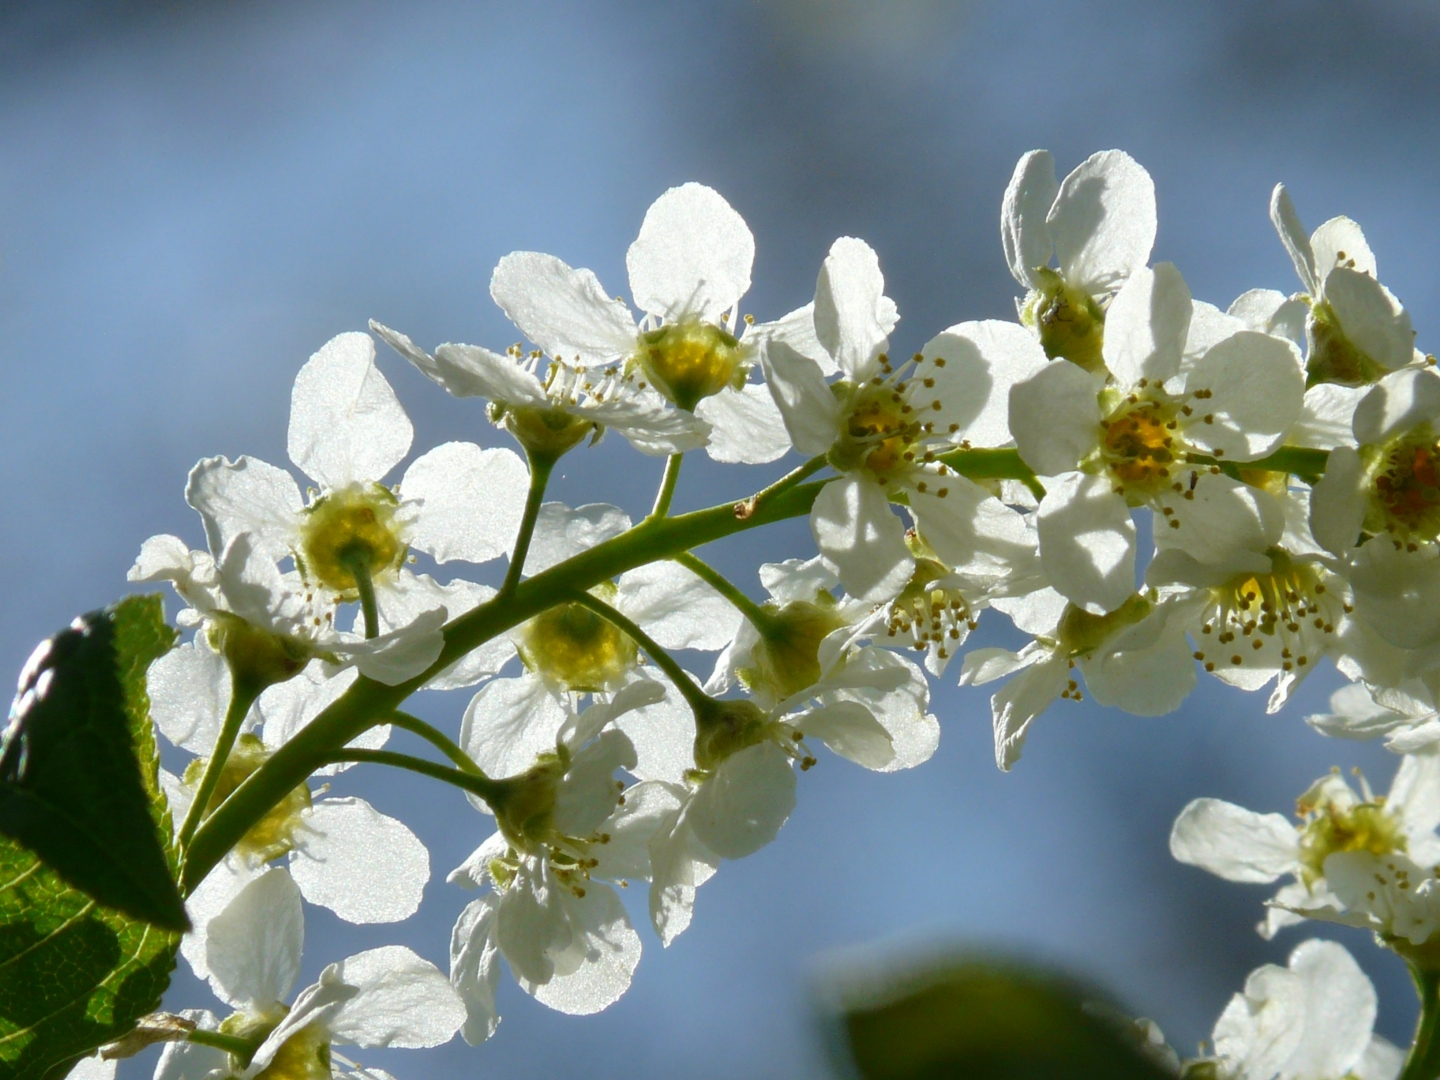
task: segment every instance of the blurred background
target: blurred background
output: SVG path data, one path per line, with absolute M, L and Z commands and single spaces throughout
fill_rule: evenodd
M 1272 184 L 1286 181 L 1309 228 L 1340 212 L 1362 223 L 1388 285 L 1410 306 L 1422 348 L 1436 348 L 1440 148 L 1433 136 L 1440 81 L 1440 13 L 1423 0 L 1278 0 L 1203 4 L 1133 0 L 722 0 L 669 3 L 616 0 L 113 3 L 53 0 L 0 6 L 0 637 L 0 669 L 16 672 L 38 639 L 126 591 L 125 573 L 144 538 L 160 531 L 203 539 L 181 495 L 187 470 L 200 455 L 249 453 L 282 464 L 293 373 L 328 337 L 377 317 L 429 346 L 451 339 L 504 347 L 517 335 L 486 294 L 491 267 L 510 249 L 541 249 L 595 270 L 610 292 L 627 292 L 623 256 L 651 200 L 689 178 L 716 186 L 749 221 L 758 244 L 749 310 L 764 320 L 807 301 L 829 242 L 850 233 L 875 246 L 903 317 L 894 344 L 904 354 L 955 321 L 1014 315 L 997 229 L 1000 198 L 1017 156 L 1034 146 L 1053 149 L 1062 175 L 1092 151 L 1121 146 L 1149 167 L 1158 187 L 1161 226 L 1153 258 L 1178 263 L 1197 297 L 1223 305 L 1250 286 L 1297 287 L 1265 213 Z M 1254 965 L 1283 961 L 1305 928 L 1267 944 L 1253 933 L 1266 889 L 1225 884 L 1170 860 L 1165 840 L 1176 812 L 1200 794 L 1279 812 L 1331 764 L 1362 766 L 1383 790 L 1396 761 L 1379 749 L 1326 741 L 1303 725 L 1339 680 L 1326 669 L 1279 716 L 1210 680 L 1174 716 L 1146 721 L 1063 702 L 1039 721 L 1013 774 L 994 768 L 987 694 L 942 685 L 932 703 L 945 728 L 939 753 L 914 773 L 877 777 L 832 756 L 802 778 L 799 807 L 777 841 L 704 886 L 693 928 L 666 951 L 646 929 L 646 954 L 628 996 L 595 1018 L 552 1014 L 505 981 L 500 1032 L 485 1046 L 363 1056 L 402 1077 L 547 1076 L 812 1077 L 828 1070 L 814 995 L 838 949 L 915 956 L 940 945 L 975 945 L 1057 964 L 1106 986 L 1190 1053 Z M 311 908 L 303 979 L 359 948 L 400 940 L 444 967 L 451 922 L 468 897 L 443 879 L 490 830 L 454 793 L 411 777 L 352 770 L 335 785 L 405 819 L 430 845 L 434 874 L 420 916 L 400 927 L 350 928 Z M 567 459 L 551 497 L 647 509 L 662 466 L 615 439 Z M 476 403 L 451 400 L 381 346 L 380 362 L 417 424 L 417 451 L 456 437 L 501 445 Z M 1415 1000 L 1402 966 L 1358 935 L 1311 927 L 1348 943 L 1381 989 L 1380 1031 L 1406 1042 Z M 812 552 L 805 525 L 790 523 L 707 553 L 757 594 L 756 564 Z M 675 505 L 683 510 L 746 493 L 775 471 L 688 464 Z M 456 732 L 465 696 L 419 701 L 416 711 Z M 178 1009 L 212 1000 L 181 965 L 167 1004 Z M 985 622 L 972 644 L 1016 643 L 999 620 Z M 149 1076 L 153 1053 L 122 1066 L 121 1077 Z

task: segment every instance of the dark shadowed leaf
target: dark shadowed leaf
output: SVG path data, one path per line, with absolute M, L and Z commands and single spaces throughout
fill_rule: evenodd
M 1139 1050 L 1140 1038 L 1105 1006 L 1096 1006 L 1096 995 L 1067 979 L 1042 970 L 986 960 L 949 960 L 906 971 L 847 972 L 838 980 L 836 1054 L 846 1074 L 869 1080 L 937 1080 L 956 1077 L 979 1080 L 1161 1080 L 1174 1075 Z
M 36 649 L 24 670 L 0 753 L 0 831 L 35 853 L 63 879 L 101 903 L 136 918 L 172 929 L 189 928 L 170 861 L 168 824 L 162 836 L 162 804 L 155 779 L 155 751 L 143 679 L 150 662 L 172 646 L 175 634 L 164 623 L 161 603 L 157 597 L 132 597 L 105 611 L 86 615 Z
M 0 1080 L 56 1080 L 66 1074 L 76 1059 L 131 1030 L 139 1018 L 157 1009 L 173 968 L 181 935 L 99 903 L 18 842 L 0 837 Z M 49 648 L 45 660 L 28 666 L 24 682 L 34 687 L 46 665 L 54 669 L 46 701 L 64 670 L 66 679 L 85 678 L 84 692 L 71 691 L 70 701 L 105 706 L 103 746 L 114 747 L 127 768 L 115 770 L 123 782 L 139 784 L 144 819 L 127 825 L 155 845 L 167 882 L 173 876 L 172 824 L 158 781 L 158 755 L 150 719 L 145 677 L 149 664 L 173 645 L 174 632 L 165 625 L 159 597 L 131 597 L 107 611 L 76 622 L 88 630 Z M 7 780 L 35 761 L 11 764 L 11 753 L 22 755 L 32 747 L 13 724 L 3 750 Z M 95 723 L 94 716 L 58 717 L 82 739 L 87 725 Z M 114 738 L 118 687 L 122 740 Z M 70 656 L 69 666 L 56 663 L 56 656 Z M 40 753 L 46 753 L 46 738 L 40 739 Z

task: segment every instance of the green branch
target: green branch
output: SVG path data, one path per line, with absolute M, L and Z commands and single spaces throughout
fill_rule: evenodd
M 351 748 L 345 748 L 321 754 L 322 764 L 347 763 L 375 763 L 400 768 L 443 781 L 478 796 L 493 807 L 502 796 L 502 785 L 479 774 L 443 765 L 410 755 L 391 751 Z
M 754 627 L 763 636 L 777 628 L 777 620 L 720 573 L 692 554 L 684 552 L 671 557 L 674 561 L 685 567 L 712 587 L 736 608 Z
M 499 592 L 499 596 L 509 596 L 519 583 L 546 488 L 556 460 L 527 451 L 530 480 L 526 503 L 516 539 L 511 552 L 509 565 L 506 576 Z
M 711 699 L 699 688 L 673 657 L 635 623 L 610 605 L 587 593 L 577 593 L 570 599 L 594 612 L 630 637 L 670 679 L 698 716 L 708 711 Z
M 667 460 L 662 479 L 655 503 L 649 518 L 652 519 L 663 518 L 668 515 L 683 460 L 683 454 L 672 454 Z
M 1436 1080 L 1440 1075 L 1440 1038 L 1436 1038 L 1440 1025 L 1440 972 L 1411 963 L 1410 968 L 1420 999 L 1420 1013 L 1413 1042 L 1398 1080 Z
M 484 776 L 483 772 L 470 756 L 445 734 L 426 722 L 408 713 L 397 710 L 390 717 L 389 722 L 394 726 L 410 732 L 429 742 L 438 749 L 461 769 L 475 775 Z
M 176 839 L 176 848 L 183 856 L 189 843 L 200 825 L 221 778 L 227 760 L 250 708 L 260 693 L 249 681 L 237 679 L 232 675 L 231 698 L 220 730 L 191 803 Z

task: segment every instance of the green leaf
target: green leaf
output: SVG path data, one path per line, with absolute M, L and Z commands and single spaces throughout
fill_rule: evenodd
M 854 981 L 864 988 L 841 994 L 838 1050 L 850 1073 L 866 1080 L 934 1080 L 962 1076 L 970 1080 L 1101 1080 L 1161 1080 L 1172 1075 L 1141 1050 L 1135 1029 L 1113 1019 L 1114 1009 L 1096 1003 L 1097 995 L 1064 978 L 1044 971 L 991 961 L 959 960 L 934 964 L 899 975 L 866 973 Z
M 16 841 L 0 837 L 0 1080 L 53 1080 L 66 1074 L 76 1059 L 131 1030 L 137 1019 L 157 1009 L 174 967 L 180 934 L 102 905 Z M 26 682 L 33 686 L 46 665 L 56 670 L 43 700 L 83 702 L 96 707 L 70 725 L 82 738 L 103 703 L 104 746 L 122 748 L 123 778 L 137 780 L 144 799 L 142 825 L 152 835 L 168 880 L 173 876 L 172 821 L 158 782 L 158 753 L 149 714 L 145 677 L 150 663 L 172 647 L 175 633 L 165 625 L 160 597 L 130 597 L 104 612 L 77 620 L 82 640 L 67 639 L 28 667 Z M 35 714 L 33 702 L 20 718 L 24 733 L 8 732 L 0 760 L 9 763 L 12 745 L 28 751 L 35 745 L 25 739 Z M 69 688 L 56 698 L 57 688 L 81 678 L 84 694 Z M 117 699 L 122 740 L 115 738 Z M 61 653 L 71 658 L 67 666 L 54 662 Z M 45 754 L 46 738 L 40 738 L 39 753 Z
M 189 929 L 175 879 L 168 818 L 156 779 L 156 754 L 145 692 L 145 673 L 150 663 L 173 644 L 175 634 L 165 625 L 159 597 L 131 597 L 105 611 L 83 616 L 38 648 L 27 663 L 0 751 L 0 831 L 35 853 L 68 883 L 122 913 L 170 929 Z

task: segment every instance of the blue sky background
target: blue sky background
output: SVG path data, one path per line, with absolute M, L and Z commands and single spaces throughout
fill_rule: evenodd
M 1422 347 L 1433 348 L 1440 283 L 1434 101 L 1440 86 L 1440 15 L 1421 0 L 1231 3 L 878 0 L 717 0 L 711 3 L 349 1 L 94 4 L 62 0 L 0 10 L 0 566 L 0 667 L 16 672 L 37 639 L 127 590 L 124 575 L 144 537 L 161 531 L 202 539 L 181 490 L 198 456 L 248 453 L 282 464 L 289 386 L 299 365 L 330 336 L 376 317 L 428 344 L 457 339 L 503 347 L 517 336 L 485 292 L 493 263 L 511 249 L 549 250 L 624 292 L 623 255 L 651 199 L 689 178 L 716 186 L 751 223 L 759 250 L 747 310 L 771 318 L 805 301 L 832 238 L 857 234 L 876 246 L 902 316 L 895 347 L 905 353 L 955 321 L 1014 314 L 996 226 L 1001 193 L 1019 153 L 1044 145 L 1066 170 L 1095 149 L 1124 147 L 1150 169 L 1159 188 L 1160 230 L 1154 258 L 1178 263 L 1198 297 L 1223 305 L 1251 286 L 1296 287 L 1265 213 L 1272 184 L 1287 181 L 1308 226 L 1343 212 L 1362 222 L 1389 286 L 1410 306 Z M 826 1072 L 811 993 L 829 951 L 878 942 L 882 953 L 971 944 L 1057 963 L 1106 985 L 1190 1051 L 1253 966 L 1283 959 L 1304 932 L 1265 944 L 1251 930 L 1266 890 L 1225 884 L 1169 860 L 1165 838 L 1176 811 L 1200 794 L 1279 811 L 1330 764 L 1360 764 L 1383 787 L 1395 764 L 1382 750 L 1325 741 L 1301 723 L 1337 682 L 1323 671 L 1275 718 L 1260 701 L 1205 682 L 1177 715 L 1149 721 L 1070 704 L 1042 718 L 1014 774 L 994 770 L 986 695 L 943 685 L 933 700 L 945 730 L 937 757 L 909 775 L 874 776 L 832 757 L 802 778 L 799 807 L 777 842 L 704 886 L 693 928 L 667 951 L 651 936 L 631 993 L 597 1018 L 563 1018 L 506 985 L 501 1030 L 487 1046 L 364 1056 L 402 1077 L 551 1076 L 805 1077 Z M 347 928 L 320 910 L 309 919 L 304 978 L 354 950 L 399 940 L 444 966 L 450 924 L 466 897 L 442 879 L 489 831 L 458 796 L 410 777 L 354 770 L 336 784 L 407 820 L 430 845 L 435 875 L 420 916 L 399 928 Z M 615 440 L 567 458 L 553 497 L 647 507 L 661 467 Z M 395 357 L 379 360 L 417 424 L 417 451 L 456 437 L 500 446 L 475 403 L 450 400 Z M 758 593 L 754 565 L 811 551 L 803 523 L 719 546 L 712 559 Z M 1354 933 L 1347 941 L 1381 988 L 1381 1031 L 1403 1041 L 1415 1012 L 1402 966 Z M 676 506 L 688 508 L 747 493 L 766 472 L 705 464 L 687 465 Z M 416 708 L 454 732 L 466 698 L 434 695 Z M 168 1004 L 199 1004 L 206 991 L 181 972 Z M 153 1054 L 126 1064 L 121 1077 L 148 1076 Z M 997 621 L 972 641 L 1015 641 Z

